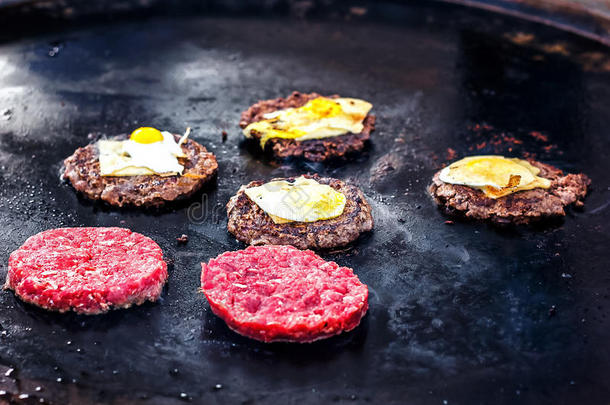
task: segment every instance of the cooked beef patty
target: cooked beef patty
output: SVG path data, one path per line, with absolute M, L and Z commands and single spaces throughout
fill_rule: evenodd
M 265 146 L 265 150 L 270 150 L 275 158 L 282 159 L 291 157 L 304 159 L 317 162 L 328 160 L 332 158 L 344 157 L 351 153 L 361 151 L 370 137 L 370 133 L 374 130 L 375 122 L 375 116 L 367 115 L 363 122 L 364 128 L 362 132 L 358 134 L 351 133 L 333 137 L 301 141 L 290 139 L 273 138 L 268 140 Z M 322 96 L 316 93 L 303 94 L 296 91 L 286 98 L 259 101 L 241 114 L 240 128 L 245 128 L 251 123 L 263 120 L 264 114 L 283 109 L 301 107 L 311 100 Z M 260 139 L 260 135 L 255 132 L 251 133 L 257 143 Z
M 526 191 L 521 191 L 496 199 L 489 198 L 481 191 L 467 186 L 445 183 L 439 179 L 440 170 L 434 175 L 433 181 L 428 190 L 440 207 L 448 214 L 460 217 L 479 220 L 487 220 L 497 223 L 505 223 L 526 224 L 554 217 L 561 217 L 566 215 L 564 208 L 572 203 L 578 207 L 583 206 L 583 200 L 587 193 L 587 187 L 591 181 L 585 174 L 570 174 L 564 175 L 562 171 L 555 167 L 532 160 L 528 160 L 531 164 L 541 170 L 538 176 L 551 180 L 551 186 L 547 189 L 540 188 Z
M 304 177 L 314 179 L 320 183 L 328 185 L 346 196 L 346 204 L 343 213 L 335 218 L 313 222 L 293 222 L 281 224 L 277 224 L 254 202 L 245 193 L 245 189 L 262 185 L 264 181 L 254 181 L 240 188 L 236 195 L 231 198 L 227 205 L 228 229 L 237 239 L 251 245 L 292 245 L 301 249 L 325 249 L 343 246 L 357 239 L 362 232 L 370 231 L 373 227 L 373 220 L 370 207 L 360 189 L 333 178 L 321 178 L 316 175 Z M 281 180 L 294 181 L 295 177 L 290 178 L 279 178 L 271 180 Z
M 94 143 L 77 149 L 74 154 L 64 160 L 64 167 L 63 178 L 69 180 L 75 189 L 91 199 L 104 201 L 111 205 L 122 207 L 127 205 L 136 206 L 157 207 L 169 202 L 188 198 L 199 190 L 216 175 L 218 166 L 215 156 L 198 143 L 189 139 L 181 146 L 188 158 L 180 160 L 184 167 L 183 175 L 164 176 L 154 175 L 124 176 L 101 176 L 97 148 Z M 124 135 L 113 138 L 121 140 L 129 137 Z

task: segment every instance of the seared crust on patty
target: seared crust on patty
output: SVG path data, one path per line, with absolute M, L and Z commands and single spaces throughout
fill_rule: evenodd
M 328 138 L 299 141 L 291 139 L 272 138 L 267 141 L 265 149 L 269 149 L 275 158 L 282 159 L 291 157 L 304 159 L 317 162 L 328 160 L 332 158 L 344 157 L 349 154 L 364 149 L 365 143 L 370 138 L 370 134 L 375 128 L 375 116 L 367 115 L 363 122 L 364 130 L 358 134 L 351 133 Z M 311 100 L 322 96 L 316 93 L 303 94 L 296 91 L 286 98 L 259 101 L 241 114 L 240 127 L 245 128 L 251 123 L 263 120 L 264 114 L 283 109 L 301 107 Z M 253 131 L 252 136 L 259 143 L 260 135 Z M 334 95 L 329 98 L 339 97 Z
M 159 207 L 169 202 L 188 198 L 199 190 L 216 175 L 218 166 L 215 156 L 199 143 L 188 139 L 182 146 L 187 158 L 180 161 L 184 166 L 183 176 L 166 176 L 152 175 L 126 176 L 101 176 L 97 147 L 95 143 L 79 148 L 69 157 L 64 162 L 63 178 L 69 180 L 74 188 L 92 200 L 101 200 L 118 207 L 131 206 Z M 128 139 L 123 135 L 114 139 Z
M 564 208 L 571 204 L 581 208 L 591 181 L 585 174 L 570 174 L 564 175 L 562 171 L 555 167 L 532 160 L 527 160 L 534 166 L 541 170 L 538 176 L 551 180 L 551 186 L 547 189 L 538 188 L 533 190 L 521 191 L 496 199 L 488 198 L 482 191 L 467 186 L 450 184 L 441 181 L 439 177 L 440 171 L 434 175 L 432 184 L 428 188 L 429 192 L 444 212 L 450 215 L 479 220 L 488 220 L 495 223 L 502 223 L 527 224 L 554 217 L 561 217 L 566 215 Z
M 300 249 L 326 249 L 344 246 L 357 239 L 361 233 L 372 230 L 373 226 L 373 220 L 370 207 L 361 190 L 340 180 L 329 178 L 321 178 L 316 175 L 305 175 L 304 177 L 314 179 L 320 183 L 328 185 L 346 196 L 346 204 L 343 213 L 335 218 L 313 222 L 293 222 L 281 224 L 277 224 L 254 202 L 245 193 L 245 189 L 262 185 L 264 181 L 254 181 L 240 188 L 236 195 L 231 198 L 227 204 L 228 230 L 239 240 L 251 245 L 292 245 Z M 277 178 L 270 181 L 282 180 L 294 181 L 295 177 L 289 178 Z

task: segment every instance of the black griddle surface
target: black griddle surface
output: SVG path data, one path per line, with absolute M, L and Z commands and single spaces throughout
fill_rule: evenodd
M 27 237 L 45 229 L 64 226 L 124 226 L 155 239 L 171 262 L 169 282 L 160 302 L 93 317 L 48 313 L 20 302 L 9 290 L 0 293 L 0 363 L 14 370 L 0 380 L 7 395 L 29 394 L 23 401 L 82 404 L 262 403 L 507 404 L 607 404 L 610 398 L 609 267 L 610 176 L 608 122 L 610 111 L 609 50 L 553 29 L 451 6 L 378 4 L 364 16 L 317 18 L 307 21 L 260 15 L 200 15 L 134 18 L 74 27 L 4 41 L 0 46 L 0 279 L 5 277 L 8 257 Z M 344 251 L 323 253 L 323 257 L 351 267 L 370 288 L 370 310 L 360 327 L 350 333 L 310 345 L 262 344 L 232 333 L 211 311 L 199 290 L 200 262 L 243 246 L 227 233 L 224 206 L 240 185 L 252 180 L 297 175 L 307 171 L 349 180 L 361 186 L 374 208 L 375 230 Z M 62 160 L 88 141 L 88 133 L 114 135 L 145 125 L 180 132 L 191 125 L 193 138 L 216 153 L 220 166 L 217 185 L 192 201 L 160 212 L 122 211 L 85 201 L 58 178 Z M 488 153 L 522 156 L 526 152 L 568 171 L 588 173 L 594 186 L 583 211 L 573 211 L 561 222 L 541 227 L 498 228 L 479 223 L 448 223 L 424 191 L 434 171 L 448 161 L 449 147 L 459 156 Z M 243 143 L 238 125 L 240 112 L 257 100 L 287 95 L 293 90 L 359 97 L 373 102 L 378 124 L 368 151 L 347 163 L 272 163 Z M 177 245 L 176 236 L 189 235 L 187 245 Z M 228 131 L 228 141 L 221 142 L 222 130 Z

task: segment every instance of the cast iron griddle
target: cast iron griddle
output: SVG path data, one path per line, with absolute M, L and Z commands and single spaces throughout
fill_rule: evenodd
M 0 293 L 0 356 L 3 397 L 34 403 L 77 404 L 267 403 L 276 404 L 332 403 L 435 404 L 607 404 L 610 397 L 610 339 L 608 313 L 610 248 L 610 194 L 608 117 L 610 113 L 609 50 L 553 29 L 451 6 L 384 4 L 368 5 L 368 13 L 295 20 L 279 15 L 204 15 L 134 18 L 77 26 L 5 41 L 0 46 L 1 279 L 5 277 L 8 255 L 33 233 L 60 226 L 124 226 L 155 239 L 172 263 L 169 282 L 160 302 L 93 317 L 49 313 L 24 304 L 7 291 Z M 238 336 L 213 315 L 199 290 L 200 262 L 243 246 L 226 233 L 224 206 L 240 185 L 252 180 L 314 172 L 359 183 L 374 208 L 376 230 L 345 250 L 322 255 L 352 268 L 370 288 L 370 312 L 353 333 L 309 345 L 263 344 Z M 194 138 L 216 153 L 220 166 L 217 184 L 191 202 L 161 212 L 121 211 L 81 200 L 58 176 L 62 159 L 89 141 L 88 134 L 123 134 L 143 124 L 179 132 L 192 125 Z M 449 147 L 458 155 L 493 153 L 521 156 L 526 151 L 565 170 L 590 174 L 594 187 L 583 212 L 570 211 L 566 219 L 545 227 L 497 228 L 478 223 L 447 223 L 424 191 L 432 175 L 450 156 Z M 289 94 L 293 89 L 360 97 L 373 102 L 378 124 L 369 149 L 362 156 L 343 164 L 272 163 L 243 143 L 238 127 L 239 113 L 257 100 Z M 176 236 L 188 234 L 189 244 L 177 245 Z M 220 142 L 223 129 L 230 135 L 225 143 Z

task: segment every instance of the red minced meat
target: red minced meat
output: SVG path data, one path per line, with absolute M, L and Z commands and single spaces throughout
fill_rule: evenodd
M 225 321 L 231 329 L 242 335 L 265 342 L 311 342 L 352 330 L 358 325 L 368 309 L 368 289 L 349 268 L 340 266 L 334 262 L 327 262 L 311 251 L 301 251 L 291 246 L 268 245 L 264 246 L 251 246 L 244 250 L 224 253 L 206 264 L 202 262 L 202 289 L 214 313 Z
M 114 308 L 127 308 L 134 304 L 139 305 L 148 300 L 153 301 L 157 300 L 168 277 L 167 266 L 160 247 L 150 238 L 123 228 L 85 227 L 81 228 L 61 228 L 44 231 L 31 237 L 18 249 L 10 255 L 5 289 L 11 289 L 24 301 L 48 310 L 63 312 L 72 311 L 83 314 L 99 314 Z

